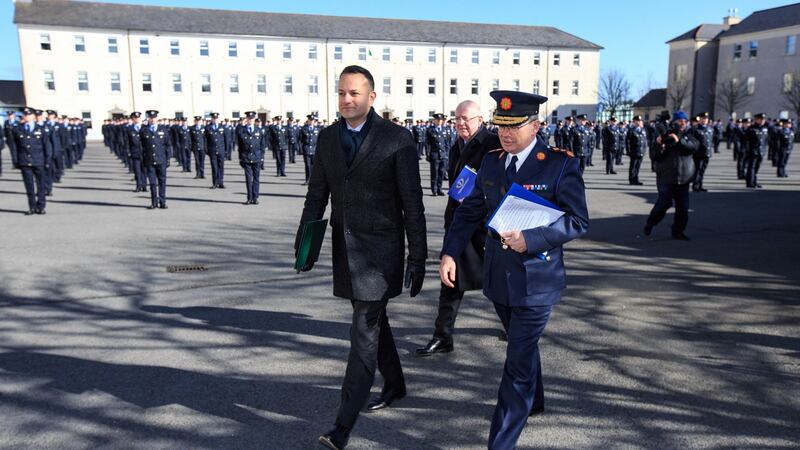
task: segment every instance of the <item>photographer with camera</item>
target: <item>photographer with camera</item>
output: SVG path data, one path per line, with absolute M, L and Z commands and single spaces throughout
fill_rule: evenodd
M 644 230 L 644 235 L 649 236 L 654 228 L 664 217 L 667 211 L 674 203 L 675 209 L 675 216 L 672 228 L 672 238 L 680 240 L 689 240 L 684 231 L 688 222 L 689 196 L 689 186 L 693 179 L 695 172 L 695 167 L 693 155 L 699 147 L 699 143 L 696 139 L 688 126 L 689 122 L 688 117 L 682 110 L 673 114 L 671 125 L 666 130 L 659 127 L 659 131 L 665 130 L 655 140 L 655 145 L 650 148 L 650 156 L 655 165 L 657 180 L 658 198 L 647 220 Z

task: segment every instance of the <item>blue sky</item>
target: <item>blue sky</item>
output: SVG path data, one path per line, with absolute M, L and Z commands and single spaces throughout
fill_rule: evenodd
M 453 21 L 552 26 L 603 46 L 601 54 L 601 70 L 621 69 L 633 83 L 632 97 L 636 98 L 647 87 L 661 87 L 666 81 L 668 49 L 664 42 L 702 23 L 721 23 L 729 8 L 738 8 L 738 15 L 743 18 L 754 11 L 792 3 L 785 1 L 762 0 L 745 2 L 741 0 L 720 0 L 656 2 L 632 1 L 602 2 L 557 2 L 504 0 L 498 8 L 489 8 L 494 2 L 440 0 L 436 2 L 412 0 L 380 1 L 335 0 L 322 2 L 308 1 L 238 0 L 234 2 L 191 0 L 158 0 L 112 1 L 107 3 L 128 3 L 183 7 L 220 8 L 256 11 Z M 0 46 L 0 79 L 21 79 L 20 59 L 16 28 L 13 22 L 13 1 L 0 0 L 0 34 L 5 45 Z

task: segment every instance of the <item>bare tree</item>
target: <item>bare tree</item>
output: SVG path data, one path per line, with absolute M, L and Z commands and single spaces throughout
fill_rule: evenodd
M 784 106 L 794 111 L 796 118 L 800 118 L 800 70 L 796 70 L 791 76 L 790 80 L 784 80 L 784 85 L 782 90 L 783 102 Z
M 605 108 L 613 116 L 624 105 L 630 102 L 630 96 L 631 84 L 620 70 L 612 69 L 604 73 L 600 81 L 600 88 L 598 94 L 598 98 Z
M 749 100 L 746 84 L 740 82 L 739 78 L 734 74 L 728 74 L 716 84 L 715 91 L 715 100 L 717 105 L 731 118 L 735 111 L 746 104 Z
M 682 110 L 690 89 L 690 82 L 684 78 L 680 78 L 669 85 L 667 92 L 667 96 L 670 102 L 671 108 L 674 111 Z

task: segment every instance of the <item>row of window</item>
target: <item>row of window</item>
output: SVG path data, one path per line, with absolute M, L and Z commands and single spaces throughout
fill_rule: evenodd
M 77 53 L 86 53 L 86 44 L 84 35 L 74 35 L 74 48 Z M 169 42 L 169 51 L 171 56 L 181 56 L 181 45 L 179 40 L 172 38 Z M 359 61 L 364 61 L 373 56 L 370 49 L 366 46 L 357 46 L 357 57 Z M 118 37 L 107 37 L 107 44 L 108 53 L 115 54 L 119 53 Z M 139 38 L 139 55 L 150 55 L 150 40 L 146 38 Z M 239 46 L 237 41 L 228 41 L 227 51 L 228 57 L 239 57 Z M 52 48 L 50 34 L 42 33 L 40 37 L 40 49 L 48 51 Z M 199 55 L 205 57 L 210 56 L 209 41 L 202 39 L 199 43 Z M 255 42 L 255 58 L 265 58 L 265 42 Z M 318 44 L 308 44 L 308 60 L 318 60 Z M 292 59 L 292 44 L 284 43 L 282 47 L 282 59 Z M 413 63 L 415 59 L 415 47 L 406 47 L 405 52 L 405 62 Z M 427 53 L 427 63 L 437 63 L 437 48 L 428 48 Z M 335 61 L 343 61 L 343 45 L 335 45 L 333 55 Z M 391 61 L 392 47 L 382 47 L 381 61 Z M 500 64 L 502 53 L 498 50 L 493 50 L 491 54 L 491 64 Z M 480 64 L 480 50 L 472 49 L 470 60 L 472 64 Z M 512 65 L 520 65 L 522 61 L 521 51 L 512 51 Z M 450 63 L 458 63 L 459 57 L 459 49 L 450 49 L 449 56 Z M 541 52 L 533 52 L 532 65 L 541 65 Z M 561 66 L 561 53 L 553 53 L 553 65 Z M 574 53 L 572 59 L 572 66 L 580 66 L 580 53 Z
M 790 35 L 785 38 L 784 55 L 789 56 L 796 55 L 797 50 L 796 45 L 797 35 Z M 758 56 L 759 44 L 757 40 L 749 41 L 747 56 L 750 58 L 755 58 Z M 735 43 L 733 46 L 733 58 L 736 62 L 741 59 L 743 54 L 743 44 L 739 43 Z
M 120 72 L 112 72 L 109 74 L 110 92 L 122 92 L 121 77 Z M 47 70 L 43 72 L 44 88 L 49 91 L 56 91 L 56 85 L 54 71 Z M 80 70 L 77 74 L 77 83 L 78 91 L 89 92 L 89 82 L 88 73 Z M 141 73 L 141 88 L 143 92 L 153 92 L 153 78 L 151 73 Z M 172 73 L 171 78 L 172 92 L 177 93 L 183 92 L 183 78 L 181 73 Z M 200 74 L 200 91 L 209 94 L 212 90 L 212 80 L 210 74 Z M 228 79 L 227 88 L 230 93 L 240 93 L 239 75 L 231 74 Z M 267 88 L 266 75 L 256 75 L 255 93 L 266 94 Z M 294 76 L 288 75 L 283 78 L 282 92 L 291 95 L 294 91 Z M 319 94 L 319 76 L 311 75 L 308 82 L 308 94 Z M 382 92 L 386 94 L 392 94 L 392 77 L 383 77 Z M 449 94 L 459 95 L 458 79 L 452 77 L 449 81 Z M 427 93 L 435 95 L 437 91 L 437 80 L 429 77 L 427 87 Z M 405 94 L 414 94 L 414 78 L 405 78 Z M 470 86 L 470 93 L 478 96 L 480 88 L 479 79 L 471 79 Z M 552 84 L 552 95 L 560 95 L 560 80 L 554 80 Z M 575 96 L 579 95 L 579 80 L 572 81 L 571 94 Z M 540 93 L 540 80 L 534 80 L 532 86 L 532 91 L 535 95 Z M 521 90 L 520 79 L 512 80 L 511 89 L 517 91 Z M 492 90 L 500 90 L 500 80 L 495 78 L 492 82 Z M 338 91 L 338 79 L 337 77 L 335 90 Z

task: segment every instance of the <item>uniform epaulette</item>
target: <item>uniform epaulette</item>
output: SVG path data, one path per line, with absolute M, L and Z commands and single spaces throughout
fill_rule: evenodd
M 550 147 L 549 149 L 552 151 L 564 154 L 570 158 L 572 158 L 575 156 L 573 152 L 569 150 L 556 147 Z

